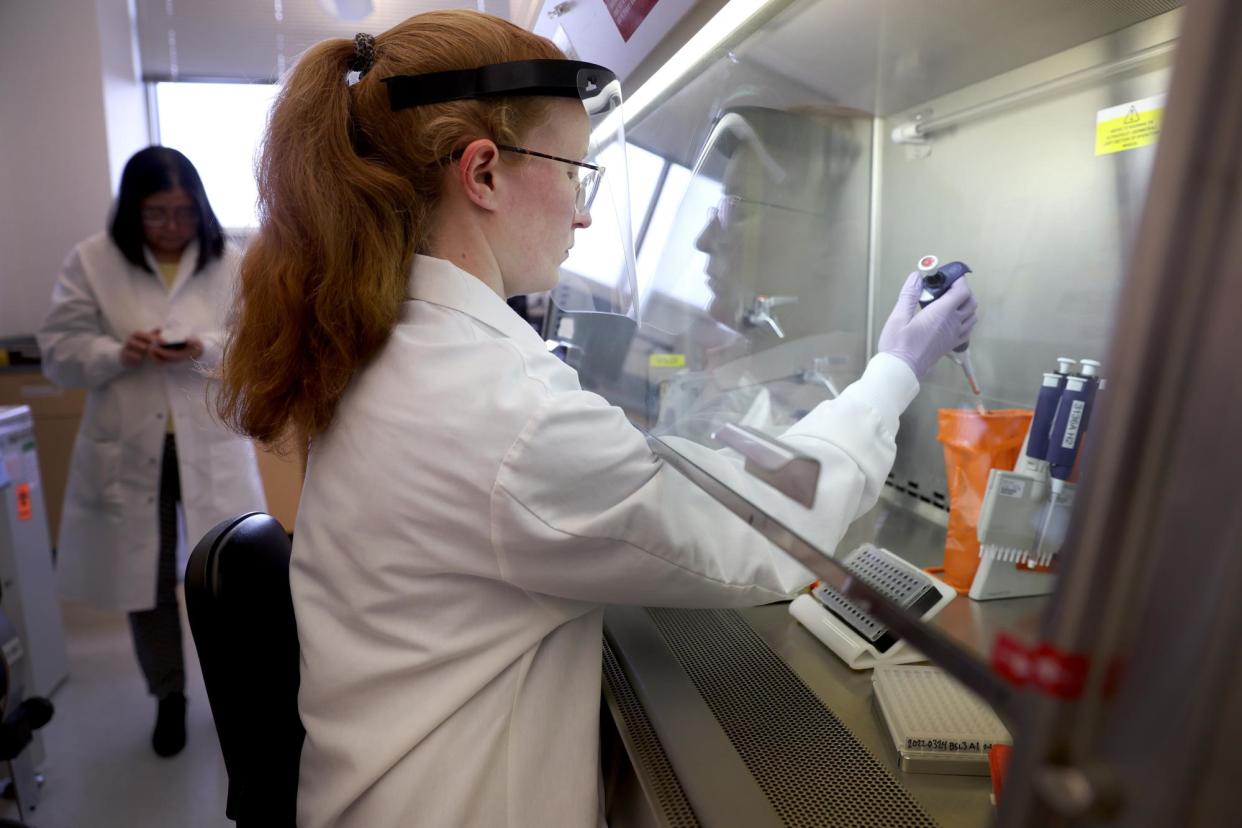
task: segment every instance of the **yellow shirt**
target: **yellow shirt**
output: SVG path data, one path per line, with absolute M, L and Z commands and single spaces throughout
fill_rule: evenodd
M 171 291 L 174 282 L 179 268 L 179 262 L 158 262 L 159 275 L 161 276 L 167 290 Z M 171 408 L 167 411 L 166 422 L 166 432 L 170 434 L 175 433 L 175 428 Z
M 175 280 L 179 267 L 179 262 L 157 262 L 159 271 L 167 290 L 171 291 L 172 286 Z

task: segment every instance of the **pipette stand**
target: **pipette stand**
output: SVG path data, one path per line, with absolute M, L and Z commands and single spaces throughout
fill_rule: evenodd
M 972 600 L 988 600 L 1049 594 L 1055 588 L 1057 559 L 1064 536 L 1064 528 L 1073 500 L 1075 486 L 1067 483 L 1052 505 L 1053 493 L 1046 477 L 1040 479 L 1018 472 L 993 469 L 990 474 L 978 526 L 981 560 L 969 593 Z M 1053 529 L 1046 534 L 1040 549 L 1040 535 L 1048 525 Z M 1046 519 L 1051 508 L 1051 521 Z

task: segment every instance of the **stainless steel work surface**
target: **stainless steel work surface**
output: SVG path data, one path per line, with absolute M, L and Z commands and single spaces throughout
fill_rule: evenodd
M 989 801 L 990 781 L 983 777 L 906 773 L 898 768 L 898 757 L 874 703 L 870 671 L 852 671 L 788 614 L 787 605 L 779 604 L 737 611 L 772 650 L 849 729 L 868 750 L 936 821 L 944 826 L 984 826 L 990 823 L 993 808 Z M 949 607 L 973 603 L 963 599 Z

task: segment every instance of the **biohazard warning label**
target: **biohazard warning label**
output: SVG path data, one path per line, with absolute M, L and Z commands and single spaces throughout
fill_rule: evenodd
M 1123 104 L 1097 111 L 1095 155 L 1105 155 L 1154 144 L 1159 136 L 1166 98 L 1162 95 Z

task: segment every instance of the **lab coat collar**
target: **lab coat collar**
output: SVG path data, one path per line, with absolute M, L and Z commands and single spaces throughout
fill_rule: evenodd
M 168 292 L 170 296 L 177 293 L 182 284 L 194 274 L 194 269 L 197 265 L 199 245 L 197 240 L 192 240 L 184 250 L 180 259 L 176 276 Z M 159 263 L 154 254 L 148 247 L 144 245 L 143 252 L 145 260 L 155 279 L 160 280 L 160 268 Z
M 490 288 L 483 281 L 446 260 L 416 253 L 409 280 L 407 294 L 409 298 L 428 302 L 457 310 L 482 322 L 507 337 L 539 347 L 543 345 L 533 328 Z

